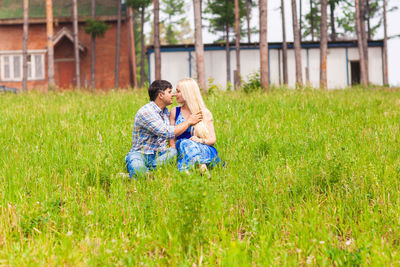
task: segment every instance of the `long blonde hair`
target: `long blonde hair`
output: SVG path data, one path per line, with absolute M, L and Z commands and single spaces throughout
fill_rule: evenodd
M 177 84 L 177 86 L 181 92 L 183 98 L 192 114 L 199 113 L 197 112 L 202 111 L 203 115 L 203 120 L 194 126 L 194 135 L 200 138 L 207 138 L 209 134 L 207 127 L 204 121 L 204 117 L 206 109 L 206 107 L 202 98 L 199 87 L 196 81 L 191 78 L 186 78 L 181 80 Z

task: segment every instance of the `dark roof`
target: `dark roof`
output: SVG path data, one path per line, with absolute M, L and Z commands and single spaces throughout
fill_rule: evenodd
M 23 20 L 23 0 L 0 0 L 0 20 Z M 117 16 L 117 6 L 118 0 L 96 0 L 96 16 L 103 17 Z M 72 1 L 68 0 L 53 0 L 53 17 L 55 18 L 72 17 Z M 44 19 L 46 16 L 45 6 L 46 8 L 46 0 L 29 0 L 29 19 Z M 78 0 L 78 11 L 79 17 L 88 17 L 91 13 L 91 0 Z

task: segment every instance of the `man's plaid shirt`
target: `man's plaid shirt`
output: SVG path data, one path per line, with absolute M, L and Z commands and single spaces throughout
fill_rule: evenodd
M 156 104 L 152 101 L 141 108 L 140 108 L 135 117 L 133 132 L 132 144 L 131 151 L 139 151 L 145 154 L 153 154 L 159 152 L 163 152 L 167 150 L 167 140 L 175 138 L 174 131 L 174 126 L 170 126 L 169 117 L 169 112 L 167 108 L 162 111 Z

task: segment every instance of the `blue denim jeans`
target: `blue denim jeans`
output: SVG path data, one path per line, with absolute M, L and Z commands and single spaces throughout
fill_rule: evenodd
M 156 169 L 156 167 L 166 164 L 172 160 L 176 158 L 177 152 L 176 148 L 169 148 L 164 152 L 152 154 L 144 154 L 139 151 L 130 151 L 126 156 L 125 161 L 127 169 L 131 178 L 135 177 L 135 178 L 139 175 L 143 174 L 147 171 Z

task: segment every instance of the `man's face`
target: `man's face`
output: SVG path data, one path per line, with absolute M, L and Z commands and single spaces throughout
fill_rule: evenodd
M 173 102 L 173 95 L 174 95 L 171 88 L 169 88 L 167 89 L 163 92 L 159 94 L 160 100 L 162 100 L 165 105 L 167 106 L 172 104 Z

